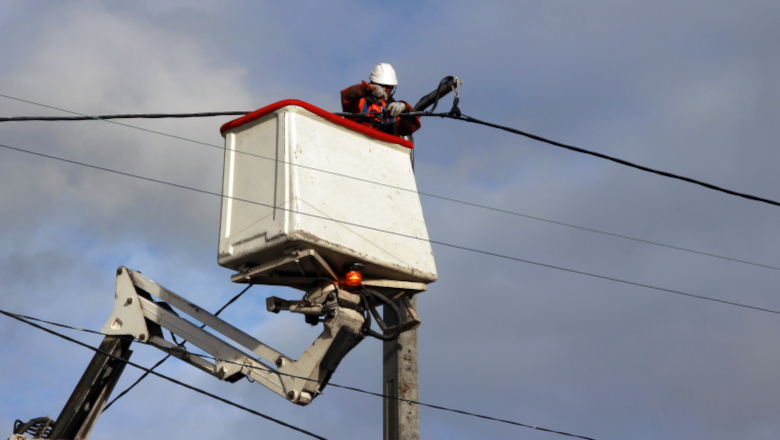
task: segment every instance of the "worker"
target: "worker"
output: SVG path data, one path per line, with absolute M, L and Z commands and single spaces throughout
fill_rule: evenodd
M 393 94 L 398 82 L 395 71 L 391 65 L 386 63 L 380 63 L 372 71 L 369 77 L 370 83 L 365 82 L 349 87 L 341 91 L 342 108 L 344 112 L 350 113 L 375 114 L 375 117 L 351 117 L 347 118 L 367 126 L 396 136 L 409 136 L 422 126 L 419 117 L 399 117 L 402 113 L 414 110 L 412 106 L 404 101 L 395 101 Z M 382 113 L 382 109 L 386 109 L 386 124 Z

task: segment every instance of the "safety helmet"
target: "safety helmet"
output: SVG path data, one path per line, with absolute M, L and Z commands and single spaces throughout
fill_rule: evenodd
M 380 63 L 373 69 L 369 78 L 373 82 L 377 84 L 391 86 L 396 86 L 398 82 L 395 71 L 391 65 L 387 63 Z

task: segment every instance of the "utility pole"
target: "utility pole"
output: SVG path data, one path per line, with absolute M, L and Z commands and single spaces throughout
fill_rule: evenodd
M 388 396 L 415 401 L 419 401 L 417 329 L 413 329 L 401 333 L 395 340 L 383 342 L 383 393 Z M 401 401 L 391 398 L 384 398 L 384 427 L 383 440 L 419 440 L 419 405 Z M 395 314 L 387 307 L 383 307 L 383 318 L 388 328 L 397 325 Z M 409 319 L 405 308 L 399 300 L 397 304 L 401 312 L 400 320 L 404 322 Z M 415 295 L 410 299 L 413 309 L 417 308 L 417 299 Z

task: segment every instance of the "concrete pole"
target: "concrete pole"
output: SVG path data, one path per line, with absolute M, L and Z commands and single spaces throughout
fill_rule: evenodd
M 383 342 L 383 394 L 390 396 L 417 401 L 419 400 L 418 377 L 418 358 L 417 329 L 402 333 L 395 341 Z M 384 440 L 419 440 L 419 405 L 398 401 L 399 400 L 384 398 Z M 396 325 L 394 314 L 383 306 L 383 319 L 388 326 Z M 399 301 L 397 304 L 403 315 L 401 319 L 406 320 L 405 309 Z M 417 300 L 415 295 L 411 300 L 412 305 L 416 311 Z

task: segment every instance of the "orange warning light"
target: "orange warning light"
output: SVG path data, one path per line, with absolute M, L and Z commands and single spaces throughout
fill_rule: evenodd
M 362 273 L 358 271 L 348 271 L 345 276 L 345 284 L 349 287 L 359 287 L 362 283 Z

